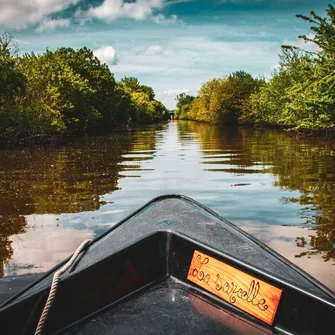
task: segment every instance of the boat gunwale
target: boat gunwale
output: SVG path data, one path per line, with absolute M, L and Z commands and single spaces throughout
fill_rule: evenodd
M 300 292 L 301 293 L 307 295 L 328 305 L 335 308 L 335 301 L 331 302 L 325 299 L 305 290 L 294 285 L 282 279 L 280 279 L 254 266 L 236 258 L 224 252 L 218 250 L 198 240 L 192 239 L 186 235 L 179 233 L 173 232 L 172 234 L 181 238 L 193 244 L 198 244 L 202 248 L 211 253 L 220 258 L 220 262 L 223 259 L 228 260 L 229 265 L 237 265 L 238 269 L 242 271 L 246 270 L 248 274 L 253 276 L 258 273 L 262 279 L 269 279 L 272 285 L 279 284 L 283 290 L 287 287 Z M 199 288 L 199 287 L 192 284 L 192 286 Z M 200 289 L 205 290 L 201 286 Z
M 302 276 L 313 285 L 317 287 L 331 298 L 335 300 L 335 293 L 323 284 L 280 254 L 252 235 L 249 234 L 233 223 L 224 218 L 210 208 L 187 196 L 178 194 L 165 194 L 156 197 L 147 202 L 121 220 L 112 227 L 94 239 L 92 241 L 88 248 L 81 254 L 81 256 L 89 250 L 89 248 L 126 222 L 133 218 L 140 213 L 147 209 L 153 204 L 164 200 L 173 199 L 178 199 L 187 201 L 193 205 L 200 207 L 204 211 L 210 214 L 219 220 L 230 226 L 234 230 L 253 242 L 262 249 L 287 266 L 291 268 Z M 53 267 L 42 276 L 27 286 L 21 291 L 11 297 L 2 304 L 0 306 L 0 310 L 6 307 L 20 298 L 20 296 L 48 277 L 68 261 L 71 257 L 71 255 L 64 260 Z M 287 285 L 301 292 L 334 306 L 332 303 L 303 289 L 283 281 Z M 223 253 L 206 245 L 200 241 L 196 241 L 202 244 L 211 251 L 217 254 Z M 231 256 L 228 256 L 235 262 L 243 264 L 244 267 L 247 264 Z M 263 275 L 262 271 L 251 265 L 247 265 L 254 271 L 258 272 Z M 185 237 L 183 234 L 173 231 L 173 234 Z M 170 229 L 159 230 L 161 231 L 172 232 Z M 266 276 L 274 278 L 272 275 L 266 273 Z M 276 282 L 281 279 L 275 278 Z M 223 257 L 228 257 L 225 253 Z M 192 239 L 188 238 L 186 239 L 190 241 Z

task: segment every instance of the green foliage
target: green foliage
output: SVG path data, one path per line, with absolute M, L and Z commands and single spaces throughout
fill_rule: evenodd
M 192 107 L 189 113 L 189 117 L 196 120 L 201 121 L 216 123 L 220 122 L 221 116 L 223 114 L 224 90 L 225 79 L 215 78 L 211 80 L 204 83 L 199 91 L 199 94 Z
M 292 46 L 283 46 L 279 71 L 274 74 L 269 82 L 262 87 L 258 93 L 252 95 L 244 114 L 252 121 L 257 123 L 285 125 L 297 130 L 302 129 L 311 129 L 315 130 L 335 128 L 335 9 L 329 3 L 325 19 L 311 11 L 310 16 L 298 15 L 296 16 L 312 24 L 311 29 L 315 35 L 299 36 L 306 42 L 315 43 L 318 48 L 318 52 L 308 52 Z
M 243 174 L 250 173 L 272 173 L 276 178 L 275 186 L 288 190 L 297 191 L 295 197 L 280 198 L 283 203 L 300 203 L 301 207 L 301 217 L 310 228 L 313 224 L 316 233 L 310 234 L 310 248 L 296 257 L 319 254 L 327 261 L 331 259 L 335 262 L 335 185 L 334 181 L 335 171 L 335 143 L 326 139 L 305 137 L 297 140 L 296 136 L 292 136 L 276 129 L 252 129 L 248 127 L 222 127 L 186 121 L 178 123 L 178 135 L 183 143 L 183 137 L 195 133 L 202 151 L 218 152 L 222 153 L 233 148 L 235 152 L 239 152 L 238 157 L 234 156 L 229 158 L 229 162 L 219 160 L 212 171 Z M 260 163 L 259 169 L 253 170 L 256 161 Z M 313 205 L 313 214 L 311 214 L 311 205 Z M 233 164 L 235 169 L 230 169 Z
M 247 102 L 250 97 L 252 93 L 257 92 L 264 83 L 264 78 L 254 78 L 249 74 L 243 71 L 237 71 L 228 77 L 225 86 L 224 109 L 225 113 L 224 118 L 228 120 L 228 122 L 236 122 L 238 119 L 243 118 L 243 111 Z
M 258 92 L 252 94 L 244 110 L 244 114 L 247 119 L 255 123 L 277 125 L 294 125 L 293 113 L 290 113 L 286 108 L 292 100 L 288 92 L 289 88 L 295 85 L 300 85 L 303 83 L 310 68 L 310 61 L 308 57 L 300 57 L 299 51 L 294 49 L 284 49 L 281 57 L 280 70 L 274 73 L 274 74 L 270 81 L 262 84 Z
M 13 36 L 7 33 L 2 33 L 4 34 L 0 35 L 0 57 L 6 58 L 10 58 L 17 57 L 17 55 L 18 49 L 16 44 L 14 43 L 13 42 Z
M 225 78 L 215 78 L 203 84 L 196 99 L 184 102 L 184 97 L 177 97 L 177 109 L 176 114 L 177 118 L 203 121 L 215 123 L 228 123 L 245 122 L 259 124 L 279 125 L 298 130 L 302 129 L 321 130 L 335 128 L 335 8 L 329 4 L 326 17 L 322 18 L 312 11 L 309 16 L 299 15 L 296 16 L 310 23 L 313 34 L 298 36 L 306 42 L 313 43 L 318 47 L 316 52 L 305 51 L 293 46 L 282 46 L 279 69 L 273 73 L 272 78 L 267 82 L 262 78 L 255 79 L 250 74 L 240 71 L 234 73 Z
M 153 89 L 150 87 L 145 85 L 141 85 L 138 79 L 134 77 L 125 77 L 120 81 L 124 86 L 125 88 L 129 93 L 134 92 L 141 92 L 145 93 L 148 97 L 149 100 L 154 100 L 155 96 Z
M 169 115 L 167 110 L 164 105 L 160 102 L 154 99 L 155 95 L 153 89 L 150 87 L 145 85 L 141 85 L 138 79 L 133 77 L 125 77 L 120 81 L 120 85 L 123 89 L 129 96 L 132 104 L 132 110 L 130 116 L 132 122 L 139 123 L 149 123 L 156 122 L 168 119 Z
M 70 48 L 60 48 L 54 53 L 68 63 L 75 75 L 80 76 L 82 82 L 90 89 L 82 96 L 82 100 L 77 96 L 74 100 L 73 105 L 79 104 L 77 108 L 72 111 L 68 111 L 67 119 L 73 126 L 83 130 L 94 127 L 101 128 L 108 130 L 121 123 L 126 123 L 128 118 L 127 113 L 123 114 L 117 107 L 119 97 L 116 88 L 116 82 L 113 75 L 106 64 L 102 64 L 97 57 L 94 56 L 93 52 L 85 47 L 78 50 L 74 50 Z M 83 121 L 79 125 L 77 120 Z M 85 117 L 80 118 L 80 114 Z
M 142 84 L 135 78 L 127 77 L 117 83 L 107 65 L 101 63 L 91 50 L 84 48 L 76 50 L 69 48 L 59 48 L 54 51 L 48 50 L 41 54 L 26 54 L 21 57 L 17 57 L 17 52 L 11 36 L 4 33 L 0 38 L 0 138 L 15 141 L 23 138 L 40 137 L 70 133 L 84 133 L 100 131 L 110 131 L 117 126 L 131 122 L 142 123 L 157 122 L 168 118 L 168 112 L 162 104 L 154 99 L 155 95 L 151 87 Z
M 301 38 L 306 42 L 312 42 L 316 44 L 320 48 L 320 52 L 318 53 L 321 58 L 334 58 L 335 52 L 335 7 L 328 3 L 327 13 L 327 17 L 323 18 L 318 15 L 313 11 L 310 12 L 310 16 L 301 15 L 301 14 L 296 15 L 297 17 L 302 19 L 312 24 L 311 29 L 314 35 L 311 37 L 304 35 L 298 37 Z
M 26 90 L 26 79 L 24 75 L 17 66 L 17 58 L 15 55 L 15 47 L 12 43 L 12 36 L 5 34 L 0 37 L 0 124 L 2 128 L 6 129 L 6 133 L 12 133 L 16 126 L 21 102 Z
M 90 89 L 87 84 L 79 75 L 74 72 L 66 61 L 51 51 L 48 51 L 42 55 L 28 54 L 23 56 L 20 60 L 19 64 L 27 79 L 27 91 L 24 102 L 22 115 L 23 125 L 29 132 L 29 135 L 57 133 L 66 130 L 74 130 L 80 127 L 74 125 L 85 119 L 79 115 L 79 107 L 83 108 L 82 113 L 87 114 L 84 104 L 85 97 L 90 93 Z
M 184 95 L 179 95 L 177 98 L 177 118 L 183 119 L 187 119 L 224 124 L 235 123 L 242 118 L 242 112 L 247 101 L 252 93 L 256 91 L 261 86 L 264 81 L 263 79 L 255 79 L 249 74 L 243 71 L 238 71 L 225 78 L 215 78 L 204 83 L 199 91 L 199 96 L 195 99 L 192 97 Z
M 176 101 L 177 101 L 175 113 L 175 118 L 178 119 L 188 119 L 188 114 L 190 111 L 192 104 L 192 103 L 195 98 L 195 97 L 186 94 L 186 93 L 182 93 L 178 95 L 177 94 Z

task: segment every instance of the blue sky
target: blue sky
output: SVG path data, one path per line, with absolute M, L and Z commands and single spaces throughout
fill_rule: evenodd
M 176 94 L 183 92 L 195 94 L 203 82 L 216 76 L 223 76 L 237 70 L 244 70 L 254 75 L 263 74 L 268 77 L 278 63 L 278 54 L 282 43 L 302 45 L 297 35 L 309 33 L 308 25 L 294 16 L 299 13 L 308 14 L 311 9 L 323 15 L 328 3 L 334 4 L 334 0 L 138 0 L 1 0 L 0 23 L 0 31 L 7 31 L 13 34 L 21 52 L 43 52 L 47 47 L 52 49 L 63 46 L 77 48 L 85 46 L 91 48 L 102 61 L 107 63 L 117 79 L 127 76 L 137 76 L 143 83 L 154 87 L 157 99 L 162 101 L 170 108 L 174 107 Z

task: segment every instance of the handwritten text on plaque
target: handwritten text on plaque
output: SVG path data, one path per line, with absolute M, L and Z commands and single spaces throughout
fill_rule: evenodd
M 193 256 L 189 270 L 187 279 L 235 306 L 263 321 L 272 326 L 274 320 L 282 292 L 283 291 L 267 283 L 241 271 L 231 266 L 195 250 Z

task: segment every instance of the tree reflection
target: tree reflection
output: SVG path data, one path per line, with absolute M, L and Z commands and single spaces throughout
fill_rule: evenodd
M 225 160 L 213 162 L 209 164 L 217 164 L 218 168 L 208 171 L 219 171 L 243 174 L 269 172 L 276 176 L 275 186 L 285 189 L 300 191 L 300 197 L 280 199 L 285 203 L 299 203 L 301 207 L 301 216 L 305 219 L 305 223 L 315 229 L 316 236 L 310 236 L 310 250 L 295 256 L 298 257 L 308 256 L 321 253 L 326 262 L 331 259 L 335 260 L 335 143 L 322 138 L 297 138 L 292 134 L 277 129 L 253 129 L 245 127 L 235 128 L 223 128 L 218 126 L 186 121 L 178 121 L 178 135 L 181 141 L 193 134 L 200 138 L 203 157 L 210 157 L 214 155 L 226 154 Z M 297 246 L 305 246 L 307 242 L 297 238 Z M 234 169 L 226 169 L 230 165 L 234 166 Z M 264 167 L 254 170 L 255 166 Z M 240 153 L 236 157 L 234 153 Z
M 8 237 L 15 234 L 20 234 L 24 232 L 26 225 L 26 221 L 24 216 L 14 215 L 0 215 L 0 278 L 4 276 L 4 263 L 11 258 L 13 254 L 13 250 L 11 246 L 11 242 Z
M 143 129 L 119 132 L 111 136 L 101 137 L 90 137 L 83 139 L 75 139 L 62 146 L 43 148 L 28 148 L 20 150 L 6 150 L 0 151 L 0 242 L 0 265 L 9 260 L 12 256 L 13 252 L 10 239 L 11 235 L 24 233 L 26 225 L 25 215 L 36 214 L 50 214 L 73 213 L 85 211 L 93 211 L 99 209 L 102 203 L 100 199 L 102 195 L 113 192 L 119 188 L 119 176 L 126 167 L 121 164 L 125 159 L 123 155 L 134 150 L 138 151 L 145 150 L 154 150 L 155 146 L 157 130 L 162 129 L 161 124 Z M 143 157 L 135 159 L 145 160 L 151 157 Z M 0 271 L 0 277 L 4 275 Z
M 256 131 L 254 144 L 251 149 L 255 157 L 265 163 L 272 165 L 271 171 L 278 179 L 276 185 L 282 188 L 286 188 L 292 190 L 298 190 L 302 194 L 297 198 L 292 198 L 286 199 L 290 202 L 297 202 L 303 206 L 301 215 L 305 218 L 306 224 L 312 225 L 316 232 L 316 236 L 310 236 L 310 243 L 311 250 L 296 256 L 298 257 L 320 253 L 322 253 L 325 260 L 335 259 L 335 156 L 334 154 L 335 144 L 323 139 L 296 139 L 295 137 L 280 131 Z M 267 143 L 266 147 L 263 143 Z

